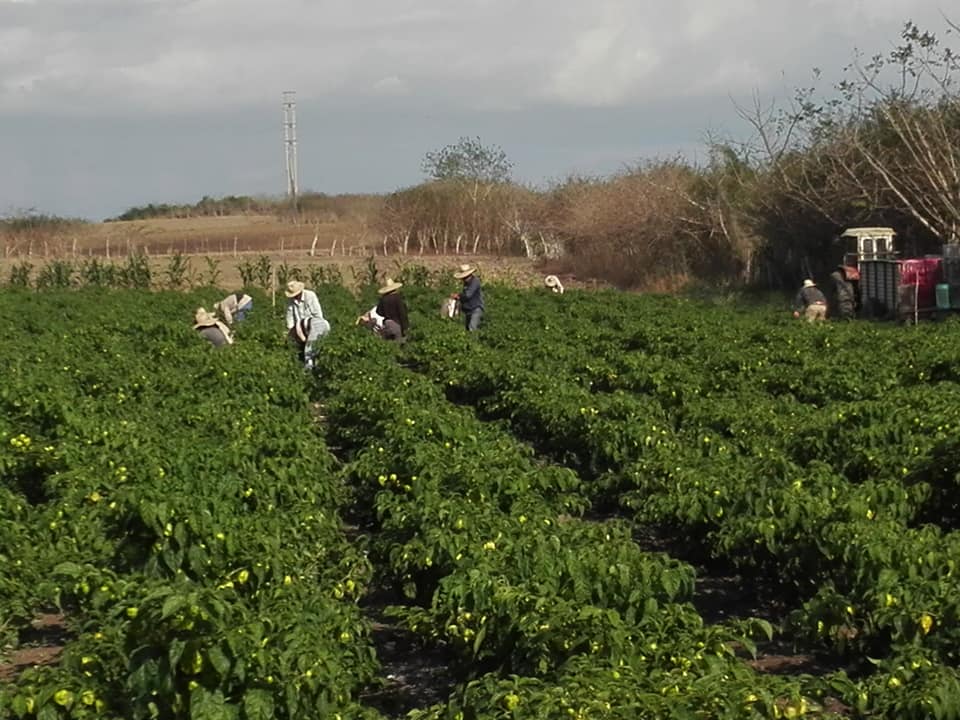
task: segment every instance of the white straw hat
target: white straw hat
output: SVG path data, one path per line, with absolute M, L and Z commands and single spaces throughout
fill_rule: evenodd
M 195 322 L 194 329 L 216 325 L 217 319 L 204 308 L 201 307 L 196 310 L 195 315 Z
M 461 264 L 458 272 L 454 273 L 454 277 L 458 279 L 464 279 L 468 277 L 476 272 L 476 268 L 469 264 Z
M 287 283 L 285 293 L 286 297 L 293 298 L 300 294 L 305 289 L 305 285 L 302 281 L 292 280 Z
M 378 294 L 383 295 L 392 292 L 399 289 L 403 287 L 403 283 L 397 282 L 391 278 L 387 278 L 384 285 L 378 289 Z

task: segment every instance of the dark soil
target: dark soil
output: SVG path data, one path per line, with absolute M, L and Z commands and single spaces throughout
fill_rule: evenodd
M 446 701 L 457 683 L 450 671 L 451 655 L 443 647 L 425 647 L 416 636 L 393 625 L 374 623 L 372 640 L 382 667 L 382 686 L 361 694 L 361 700 L 389 718 L 402 718 L 412 710 L 426 708 Z
M 0 682 L 4 683 L 13 681 L 25 670 L 31 667 L 57 664 L 64 646 L 71 636 L 65 624 L 65 617 L 60 614 L 49 613 L 39 615 L 32 621 L 30 626 L 21 631 L 20 636 L 19 647 L 8 654 L 0 664 Z
M 446 701 L 460 680 L 454 673 L 454 654 L 444 645 L 428 645 L 418 636 L 392 623 L 386 613 L 386 608 L 399 600 L 391 592 L 380 591 L 365 598 L 364 614 L 372 620 L 372 641 L 381 665 L 381 683 L 379 687 L 372 688 L 361 695 L 361 700 L 389 718 L 403 718 L 410 710 L 423 709 Z

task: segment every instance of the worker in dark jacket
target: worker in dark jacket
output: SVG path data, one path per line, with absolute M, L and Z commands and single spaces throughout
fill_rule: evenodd
M 404 298 L 398 291 L 404 285 L 387 277 L 384 285 L 378 291 L 380 298 L 376 306 L 358 318 L 356 322 L 370 328 L 383 339 L 402 342 L 406 339 L 407 331 L 409 327 L 408 312 Z
M 838 318 L 848 320 L 854 318 L 856 301 L 854 288 L 848 277 L 844 266 L 838 266 L 836 270 L 830 276 L 833 283 Z
M 384 318 L 381 336 L 389 340 L 403 340 L 407 335 L 409 327 L 408 312 L 405 300 L 399 291 L 403 284 L 387 278 L 384 285 L 378 291 L 380 298 L 376 307 L 376 313 Z
M 827 314 L 827 301 L 824 295 L 811 279 L 804 279 L 802 287 L 796 297 L 794 304 L 794 317 L 799 318 L 802 310 L 805 319 L 809 322 L 825 321 Z
M 468 264 L 462 264 L 459 271 L 453 275 L 463 282 L 463 288 L 458 295 L 460 310 L 463 315 L 466 329 L 472 332 L 479 328 L 485 310 L 483 295 L 480 281 L 476 274 L 476 268 Z

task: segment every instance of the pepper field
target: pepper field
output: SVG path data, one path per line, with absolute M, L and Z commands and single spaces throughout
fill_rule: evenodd
M 322 343 L 315 372 L 306 375 L 284 341 L 281 310 L 256 293 L 254 314 L 236 330 L 237 344 L 217 352 L 189 327 L 194 308 L 221 294 L 101 290 L 0 292 L 0 509 L 0 718 L 182 718 L 239 720 L 408 717 L 418 720 L 501 718 L 960 718 L 960 493 L 960 325 L 953 321 L 909 327 L 863 323 L 806 325 L 781 309 L 609 292 L 548 293 L 488 286 L 485 326 L 474 335 L 436 313 L 446 289 L 406 287 L 413 329 L 408 343 L 395 347 L 352 325 L 376 294 L 371 286 L 359 300 L 340 286 L 321 286 L 317 294 L 335 329 Z M 56 634 L 36 628 L 38 618 L 55 618 Z

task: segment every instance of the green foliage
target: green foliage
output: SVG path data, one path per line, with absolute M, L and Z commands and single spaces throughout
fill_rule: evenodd
M 68 288 L 72 286 L 74 282 L 74 273 L 75 269 L 73 265 L 70 261 L 62 260 L 54 260 L 47 263 L 39 272 L 36 279 L 36 283 L 37 289 L 60 288 Z
M 488 146 L 483 144 L 479 137 L 461 137 L 456 143 L 445 146 L 439 150 L 426 153 L 421 166 L 423 172 L 433 180 L 450 180 L 489 183 L 501 183 L 509 180 L 512 164 L 500 146 L 492 145 Z
M 118 278 L 122 287 L 133 289 L 147 289 L 151 288 L 152 276 L 148 257 L 142 250 L 138 252 L 128 255 L 123 266 L 118 268 Z
M 168 286 L 173 289 L 178 289 L 183 287 L 188 281 L 190 270 L 190 258 L 178 251 L 170 258 L 166 269 L 167 281 Z
M 377 284 L 379 279 L 380 275 L 376 262 L 375 257 L 371 255 L 367 257 L 364 265 L 359 271 L 355 268 L 351 268 L 355 282 L 361 286 L 372 286 Z
M 87 221 L 75 218 L 69 218 L 38 212 L 34 209 L 28 209 L 0 217 L 0 233 L 8 233 L 16 235 L 36 234 L 54 232 L 62 232 L 84 226 Z
M 301 268 L 297 266 L 290 266 L 285 261 L 277 266 L 276 270 L 277 284 L 278 288 L 283 288 L 290 280 L 303 280 L 304 274 Z
M 343 276 L 339 265 L 329 264 L 317 264 L 309 267 L 309 279 L 311 287 L 318 287 L 326 285 L 343 285 Z
M 442 271 L 432 271 L 424 265 L 417 263 L 411 263 L 396 261 L 395 264 L 394 279 L 405 284 L 420 287 L 431 287 L 447 281 L 448 274 Z
M 17 718 L 170 717 L 370 717 L 358 702 L 359 692 L 372 681 L 377 663 L 356 601 L 371 581 L 370 561 L 343 536 L 338 511 L 344 492 L 322 438 L 313 433 L 303 380 L 265 311 L 245 320 L 243 342 L 217 353 L 191 329 L 192 309 L 204 301 L 200 295 L 93 290 L 61 292 L 52 289 L 36 297 L 11 292 L 0 298 L 0 328 L 6 337 L 0 355 L 6 369 L 0 409 L 0 626 L 14 643 L 40 609 L 62 608 L 72 629 L 58 665 L 21 670 L 0 682 L 0 716 Z
M 259 255 L 253 269 L 253 275 L 259 287 L 266 289 L 270 287 L 273 279 L 273 265 L 268 255 Z
M 10 266 L 9 275 L 9 284 L 14 287 L 21 287 L 25 288 L 30 286 L 30 278 L 34 265 L 27 261 L 21 261 Z
M 386 595 L 396 603 L 385 615 L 428 648 L 440 648 L 456 686 L 447 700 L 413 711 L 411 718 L 725 718 L 950 717 L 960 701 L 957 479 L 960 382 L 954 323 L 902 328 L 850 323 L 815 327 L 791 322 L 784 309 L 606 292 L 554 294 L 484 285 L 491 321 L 479 336 L 435 315 L 438 292 L 411 283 L 407 293 L 415 335 L 401 348 L 337 320 L 356 314 L 356 299 L 345 289 L 320 283 L 324 310 L 338 328 L 319 344 L 315 375 L 304 375 L 283 345 L 280 318 L 266 310 L 245 320 L 236 345 L 215 353 L 189 326 L 200 295 L 90 290 L 0 295 L 0 361 L 5 367 L 0 416 L 0 624 L 14 643 L 38 608 L 61 607 L 73 631 L 58 666 L 26 670 L 0 688 L 0 717 L 377 717 L 362 701 L 381 684 L 364 605 Z M 700 612 L 702 574 L 717 566 L 779 597 L 785 616 L 708 622 Z M 843 670 L 790 676 L 758 671 L 747 662 L 787 643 Z M 649 548 L 653 530 L 703 565 L 703 569 Z
M 209 256 L 204 256 L 206 267 L 201 279 L 202 284 L 208 287 L 217 287 L 222 276 L 222 272 L 220 268 L 221 261 Z
M 256 273 L 256 265 L 251 259 L 245 259 L 238 263 L 238 273 L 240 274 L 242 287 L 253 287 Z
M 80 282 L 83 286 L 102 288 L 119 286 L 119 277 L 120 273 L 116 265 L 112 263 L 102 261 L 97 258 L 89 258 L 83 262 L 79 270 L 79 278 Z

